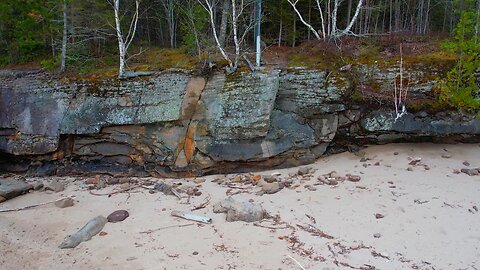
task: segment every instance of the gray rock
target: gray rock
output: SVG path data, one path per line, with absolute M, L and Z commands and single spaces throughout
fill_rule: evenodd
M 10 178 L 0 178 L 0 196 L 7 200 L 18 196 L 26 193 L 30 190 L 33 189 L 33 185 L 27 184 L 25 182 Z
M 65 208 L 70 207 L 74 205 L 74 201 L 73 199 L 68 197 L 69 198 L 64 198 L 55 202 L 54 205 L 60 208 Z
M 470 176 L 475 176 L 480 174 L 480 168 L 472 169 L 468 168 L 465 168 L 461 169 L 461 172 L 466 174 Z
M 44 183 L 45 190 L 50 190 L 55 192 L 56 193 L 60 192 L 65 190 L 65 184 L 56 180 L 52 180 Z
M 259 205 L 254 204 L 249 202 L 236 202 L 233 198 L 229 197 L 228 198 L 218 203 L 213 206 L 213 213 L 226 213 L 226 221 L 231 222 L 235 221 L 239 221 L 252 222 L 259 221 L 266 217 L 266 211 Z

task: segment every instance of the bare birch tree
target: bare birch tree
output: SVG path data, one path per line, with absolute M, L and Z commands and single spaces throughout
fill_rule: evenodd
M 235 48 L 235 52 L 232 58 L 229 56 L 225 48 L 226 41 L 223 45 L 216 30 L 216 22 L 214 6 L 214 0 L 197 0 L 208 13 L 209 14 L 211 27 L 215 43 L 222 56 L 228 63 L 227 73 L 235 72 L 238 68 L 241 57 L 242 50 L 241 47 L 247 34 L 254 26 L 254 21 L 244 22 L 242 21 L 245 10 L 253 1 L 235 0 L 230 0 L 231 8 L 231 27 L 233 34 L 233 41 Z M 240 28 L 240 23 L 242 24 Z
M 334 0 L 333 4 L 333 11 L 331 11 L 329 6 L 330 1 L 328 1 L 327 9 L 327 13 L 329 18 L 327 24 L 327 30 L 325 30 L 325 23 L 322 8 L 320 4 L 320 0 L 315 0 L 319 11 L 319 15 L 321 20 L 321 30 L 316 30 L 312 25 L 305 21 L 301 13 L 296 6 L 300 0 L 288 0 L 288 1 L 295 11 L 299 18 L 302 23 L 314 34 L 317 39 L 322 39 L 318 33 L 321 31 L 323 38 L 338 38 L 343 36 L 352 34 L 351 30 L 353 26 L 357 20 L 361 10 L 363 4 L 363 0 L 359 0 L 354 14 L 350 21 L 347 24 L 346 28 L 342 30 L 337 29 L 337 21 L 338 11 L 343 0 Z
M 135 0 L 135 11 L 130 23 L 128 31 L 125 37 L 122 31 L 120 15 L 120 0 L 113 0 L 113 4 L 111 3 L 114 10 L 115 22 L 115 27 L 118 41 L 119 53 L 119 71 L 118 78 L 125 78 L 125 67 L 128 60 L 126 57 L 128 49 L 132 42 L 134 38 L 137 26 L 139 15 L 139 10 L 140 0 Z

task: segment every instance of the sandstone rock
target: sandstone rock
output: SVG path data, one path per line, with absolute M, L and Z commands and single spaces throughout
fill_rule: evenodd
M 46 181 L 48 182 L 44 183 L 45 190 L 50 190 L 55 192 L 56 193 L 63 191 L 64 191 L 65 187 L 65 185 L 57 180 L 52 180 L 50 181 Z
M 278 182 L 274 182 L 272 183 L 265 183 L 262 187 L 261 191 L 265 194 L 272 194 L 276 193 L 281 190 L 281 187 L 279 183 Z
M 313 168 L 309 167 L 300 167 L 298 171 L 298 175 L 302 175 L 300 176 L 308 174 L 311 170 Z
M 42 189 L 44 187 L 43 183 L 39 181 L 36 181 L 32 183 L 32 185 L 33 189 L 37 191 L 38 190 Z
M 233 198 L 229 197 L 228 198 L 218 203 L 213 206 L 213 213 L 226 213 L 226 221 L 230 222 L 237 221 L 241 221 L 250 222 L 259 221 L 266 217 L 267 214 L 265 210 L 259 205 L 254 204 L 249 202 L 236 202 Z
M 33 189 L 33 185 L 27 184 L 25 182 L 10 178 L 0 178 L 0 196 L 7 200 L 18 196 L 26 193 L 30 190 Z
M 449 159 L 453 156 L 451 154 L 447 153 L 446 154 L 442 154 L 442 156 L 440 157 L 447 159 Z
M 74 205 L 74 201 L 73 199 L 68 197 L 69 198 L 64 198 L 55 202 L 54 205 L 60 208 L 63 208 L 70 207 Z

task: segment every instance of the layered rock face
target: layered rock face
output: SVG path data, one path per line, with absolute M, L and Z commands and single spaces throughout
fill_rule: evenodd
M 373 110 L 345 100 L 355 84 L 347 74 L 301 69 L 289 69 L 250 73 L 244 73 L 227 76 L 220 72 L 212 74 L 208 79 L 195 76 L 186 71 L 169 71 L 146 78 L 131 80 L 103 80 L 97 81 L 60 79 L 41 74 L 0 72 L 0 172 L 25 172 L 31 175 L 106 173 L 114 175 L 136 175 L 181 176 L 282 167 L 309 163 L 325 153 L 329 147 L 400 141 L 431 140 L 435 138 L 452 138 L 465 141 L 478 140 L 480 133 L 480 121 L 472 116 L 467 116 L 452 112 L 434 115 L 424 113 L 408 114 L 396 122 L 390 109 Z

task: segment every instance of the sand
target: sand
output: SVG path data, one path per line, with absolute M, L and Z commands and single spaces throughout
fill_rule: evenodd
M 356 154 L 344 153 L 323 158 L 308 166 L 317 170 L 309 180 L 294 176 L 296 188 L 285 188 L 276 194 L 255 195 L 256 189 L 247 188 L 248 193 L 232 195 L 235 200 L 259 203 L 272 215 L 278 215 L 276 224 L 262 221 L 261 226 L 280 227 L 271 229 L 244 222 L 225 222 L 225 214 L 213 214 L 212 205 L 225 198 L 228 188 L 210 181 L 227 177 L 216 175 L 204 177 L 205 181 L 200 188 L 201 196 L 179 199 L 159 193 L 150 194 L 147 189 L 138 188 L 129 193 L 121 193 L 110 196 L 95 196 L 81 188 L 82 178 L 63 178 L 68 184 L 66 190 L 60 193 L 33 192 L 0 204 L 0 209 L 12 208 L 54 200 L 63 196 L 74 196 L 76 203 L 73 207 L 57 208 L 53 204 L 16 212 L 0 213 L 0 269 L 303 269 L 407 269 L 480 269 L 480 212 L 475 209 L 480 209 L 480 176 L 452 173 L 456 169 L 465 168 L 464 161 L 471 163 L 470 167 L 480 167 L 480 144 L 443 145 L 439 144 L 392 144 L 380 146 L 371 146 Z M 107 215 L 118 209 L 129 210 L 130 216 L 122 222 L 106 224 L 103 236 L 97 235 L 73 249 L 62 250 L 57 247 L 67 235 L 75 232 L 96 215 Z M 213 218 L 213 224 L 199 224 L 169 215 L 174 210 L 188 210 L 202 203 L 209 195 L 211 203 L 205 208 L 194 212 Z M 349 173 L 361 176 L 360 182 L 343 181 L 336 186 L 312 185 L 319 182 L 316 177 L 332 171 L 344 175 Z M 270 175 L 275 172 L 281 173 L 281 179 L 290 179 L 289 174 L 296 174 L 299 168 L 285 169 L 252 173 L 256 175 Z M 118 189 L 118 184 L 94 192 L 103 193 Z M 421 157 L 421 162 L 415 166 L 409 165 L 411 157 Z M 194 185 L 192 179 L 171 180 L 188 185 Z M 168 227 L 151 233 L 140 233 L 161 227 Z M 371 160 L 359 162 L 362 154 Z M 317 189 L 312 191 L 304 186 L 309 185 Z M 385 217 L 377 219 L 376 213 Z M 442 158 L 447 153 L 452 157 Z

